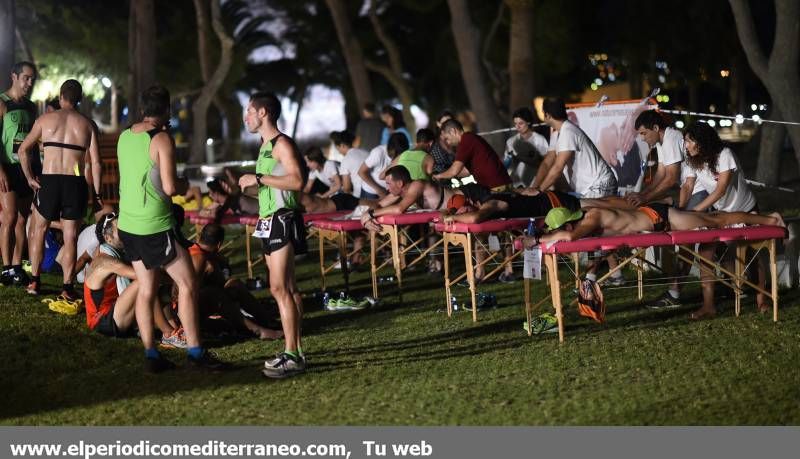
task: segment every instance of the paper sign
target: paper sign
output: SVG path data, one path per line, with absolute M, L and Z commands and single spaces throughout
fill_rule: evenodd
M 500 245 L 499 238 L 494 234 L 490 234 L 488 237 L 488 243 L 489 251 L 494 252 L 499 252 L 500 250 Z
M 532 248 L 524 250 L 523 259 L 524 257 L 523 277 L 527 279 L 536 279 L 540 280 L 542 277 L 542 254 L 541 249 L 538 245 Z

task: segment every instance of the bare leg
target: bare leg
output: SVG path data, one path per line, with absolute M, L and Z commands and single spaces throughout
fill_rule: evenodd
M 17 204 L 16 192 L 12 191 L 0 194 L 0 219 L 3 223 L 0 226 L 0 252 L 2 252 L 2 259 L 4 267 L 12 265 L 12 259 L 15 251 L 13 245 L 15 234 L 15 230 L 18 225 L 18 220 L 19 214 Z
M 294 248 L 290 243 L 269 255 L 265 255 L 266 263 L 269 268 L 270 282 L 270 291 L 278 304 L 285 340 L 285 350 L 295 353 L 300 345 L 300 331 L 301 313 L 293 295 L 294 273 Z
M 74 220 L 63 220 L 62 226 L 62 230 L 64 242 L 62 248 L 64 252 L 61 262 L 63 273 L 63 284 L 71 284 L 74 279 L 74 270 L 76 261 L 77 241 L 77 235 L 78 221 Z
M 690 320 L 700 320 L 713 318 L 716 314 L 716 309 L 714 303 L 714 283 L 716 276 L 713 268 L 701 262 L 700 267 L 702 287 L 703 304 L 701 308 L 691 313 Z M 699 251 L 700 255 L 709 260 L 713 260 L 716 244 L 701 244 Z
M 133 325 L 135 318 L 135 313 L 136 301 L 138 296 L 139 284 L 137 281 L 133 281 L 118 297 L 114 307 L 113 317 L 118 329 L 123 332 L 128 330 Z
M 12 264 L 17 265 L 21 264 L 22 260 L 23 251 L 27 240 L 26 229 L 27 220 L 30 215 L 30 211 L 32 198 L 19 198 L 18 217 L 16 223 L 15 232 L 14 247 L 12 259 Z
M 148 270 L 140 259 L 132 262 L 132 265 L 136 274 L 137 283 L 139 284 L 136 296 L 135 310 L 135 317 L 143 345 L 146 350 L 154 349 L 153 311 L 158 283 L 158 269 Z
M 166 272 L 173 280 L 178 289 L 178 315 L 182 325 L 186 334 L 187 344 L 190 348 L 201 346 L 197 299 L 197 291 L 196 278 L 189 254 L 182 246 L 177 245 L 177 257 L 164 267 Z
M 31 217 L 32 218 L 29 237 L 28 235 L 28 247 L 32 268 L 32 275 L 37 276 L 41 273 L 40 272 L 43 255 L 44 235 L 49 223 L 37 210 L 34 210 Z
M 716 228 L 721 228 L 732 225 L 742 223 L 749 225 L 772 225 L 785 227 L 783 220 L 778 213 L 773 213 L 769 215 L 764 215 L 742 212 L 716 212 L 710 213 L 681 211 L 671 208 L 669 211 L 669 217 L 670 225 L 673 230 L 687 230 L 696 229 L 701 227 Z

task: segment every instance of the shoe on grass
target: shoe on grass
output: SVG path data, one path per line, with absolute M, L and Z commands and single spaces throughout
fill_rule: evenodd
M 281 379 L 297 375 L 306 371 L 306 362 L 304 357 L 295 358 L 284 352 L 277 355 L 276 358 L 266 361 L 262 374 L 266 377 L 276 379 Z
M 498 281 L 501 283 L 512 283 L 517 281 L 517 277 L 512 273 L 503 272 L 503 273 L 498 276 Z
M 355 310 L 359 310 L 364 309 L 369 306 L 369 302 L 365 300 L 357 301 L 351 297 L 347 297 L 343 299 L 339 299 L 336 303 L 336 309 L 334 310 L 340 311 Z
M 230 369 L 231 365 L 229 363 L 221 361 L 207 350 L 204 350 L 200 357 L 197 358 L 187 355 L 187 359 L 191 368 L 215 372 L 224 371 Z
M 558 331 L 558 322 L 556 317 L 550 313 L 544 313 L 532 319 L 531 330 L 531 334 L 553 333 Z M 528 332 L 528 324 L 526 320 L 523 324 L 523 329 Z
M 33 281 L 28 284 L 26 288 L 26 292 L 31 295 L 39 295 L 41 290 L 40 282 L 34 281 Z
M 162 356 L 160 354 L 157 359 L 145 358 L 145 362 L 144 367 L 146 373 L 155 374 L 161 373 L 165 371 L 172 370 L 175 368 L 175 364 L 170 361 Z
M 23 270 L 12 270 L 11 276 L 12 284 L 15 286 L 22 287 L 28 285 L 31 281 L 31 280 L 27 273 Z
M 645 304 L 646 309 L 659 310 L 666 310 L 679 308 L 681 305 L 680 300 L 672 297 L 669 292 L 665 292 L 662 296 L 655 300 L 649 303 Z
M 179 348 L 184 349 L 188 347 L 184 331 L 182 327 L 173 330 L 171 334 L 162 336 L 160 343 L 163 347 Z

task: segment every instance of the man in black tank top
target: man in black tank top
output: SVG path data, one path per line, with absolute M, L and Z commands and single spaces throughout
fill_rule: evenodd
M 27 98 L 36 76 L 36 68 L 32 63 L 21 62 L 14 65 L 11 72 L 12 85 L 6 92 L 0 93 L 0 251 L 3 259 L 3 267 L 0 280 L 4 285 L 26 286 L 29 280 L 22 268 L 22 254 L 26 239 L 26 222 L 29 214 L 33 191 L 29 186 L 20 166 L 18 150 L 23 140 L 32 127 L 37 115 L 36 106 Z M 30 151 L 33 167 L 36 174 L 42 172 L 38 151 Z

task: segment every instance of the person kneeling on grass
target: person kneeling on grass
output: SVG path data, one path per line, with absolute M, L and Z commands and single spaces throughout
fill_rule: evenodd
M 87 323 L 89 328 L 109 337 L 126 337 L 135 336 L 135 303 L 139 286 L 133 267 L 122 260 L 123 247 L 118 234 L 116 213 L 109 213 L 99 218 L 95 228 L 95 233 L 100 244 L 97 253 L 88 267 L 84 285 L 84 298 L 86 307 Z M 186 348 L 187 344 L 182 329 L 172 327 L 165 317 L 157 301 L 153 310 L 153 317 L 156 325 L 162 333 L 161 344 L 166 346 Z
M 209 224 L 202 229 L 198 243 L 191 246 L 189 251 L 200 288 L 199 299 L 201 317 L 207 317 L 213 314 L 219 314 L 232 323 L 238 330 L 253 334 L 262 340 L 280 339 L 283 335 L 283 331 L 270 329 L 262 325 L 275 320 L 275 314 L 270 315 L 266 308 L 251 295 L 245 286 L 235 279 L 227 279 L 223 272 L 223 268 L 227 263 L 223 256 L 219 253 L 224 239 L 224 228 L 217 224 Z M 240 308 L 253 318 L 248 318 L 243 315 Z
M 621 235 L 652 231 L 685 230 L 692 230 L 700 228 L 722 228 L 737 224 L 787 226 L 779 213 L 765 215 L 743 212 L 718 212 L 704 213 L 678 210 L 662 203 L 651 203 L 634 209 L 620 209 L 596 207 L 574 211 L 562 207 L 552 209 L 545 218 L 546 229 L 548 233 L 540 237 L 532 236 L 525 236 L 525 247 L 532 247 L 540 242 L 551 243 L 562 241 L 573 241 L 585 237 Z M 711 318 L 716 315 L 713 284 L 714 273 L 701 263 L 701 275 L 703 295 L 703 306 L 689 316 L 691 320 Z M 713 250 L 701 250 L 700 255 L 708 259 L 713 259 Z

